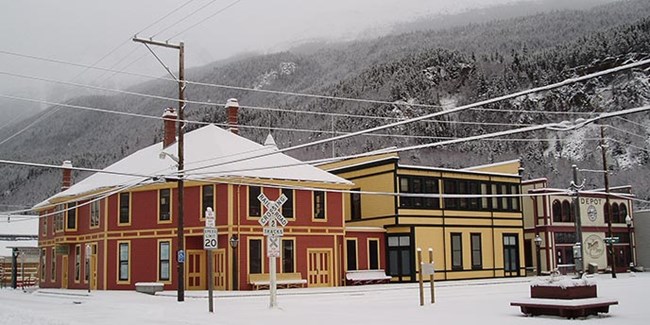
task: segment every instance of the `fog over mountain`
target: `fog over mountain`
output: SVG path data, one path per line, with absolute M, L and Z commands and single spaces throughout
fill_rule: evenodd
M 524 3 L 492 1 L 502 6 L 441 16 L 430 3 L 445 4 L 456 9 L 450 1 L 414 1 L 399 11 L 387 5 L 368 5 L 348 12 L 333 5 L 320 13 L 331 22 L 362 20 L 371 21 L 367 12 L 384 10 L 383 24 L 366 23 L 334 34 L 342 41 L 334 41 L 314 32 L 302 42 L 264 41 L 275 22 L 308 28 L 307 17 L 298 8 L 287 6 L 282 14 L 272 15 L 269 7 L 265 19 L 252 19 L 254 6 L 241 13 L 245 0 L 214 17 L 221 32 L 234 35 L 233 43 L 210 42 L 208 37 L 190 43 L 191 35 L 186 36 L 188 59 L 193 65 L 186 73 L 191 81 L 273 91 L 293 92 L 384 101 L 392 104 L 350 102 L 273 94 L 245 90 L 188 85 L 188 99 L 206 104 L 189 104 L 186 118 L 215 124 L 226 121 L 222 103 L 234 96 L 246 107 L 240 110 L 241 134 L 260 143 L 272 131 L 280 148 L 370 127 L 483 100 L 647 58 L 650 51 L 650 3 L 646 1 L 532 1 Z M 529 125 L 574 119 L 605 111 L 615 111 L 650 104 L 648 69 L 638 69 L 563 88 L 486 106 L 481 109 L 447 115 L 436 121 L 420 122 L 386 131 L 384 135 L 359 137 L 290 153 L 301 160 L 356 153 L 392 146 L 404 146 L 492 132 Z M 0 125 L 0 155 L 3 159 L 56 164 L 70 158 L 75 166 L 102 168 L 143 147 L 161 140 L 162 122 L 70 108 L 59 108 L 37 122 L 42 115 Z M 601 168 L 597 143 L 599 128 L 592 126 L 571 134 L 545 131 L 498 139 L 403 153 L 403 162 L 454 168 L 522 158 L 525 178 L 548 177 L 554 187 L 568 186 L 571 164 L 594 169 Z M 631 184 L 640 198 L 649 198 L 650 164 L 650 114 L 644 113 L 630 117 L 633 123 L 620 119 L 608 121 L 609 155 L 612 185 Z M 40 95 L 68 104 L 158 116 L 166 106 L 175 106 L 174 101 L 121 94 L 59 84 Z M 0 210 L 9 205 L 31 205 L 58 191 L 60 172 L 56 170 L 0 165 Z M 177 98 L 177 84 L 163 80 L 121 81 L 99 71 L 99 79 L 87 81 L 107 87 L 129 84 L 128 91 Z M 136 47 L 145 57 L 128 70 L 163 77 L 165 70 L 145 48 Z M 17 72 L 18 64 L 8 65 L 3 62 L 0 71 L 38 75 L 45 78 L 68 80 L 75 76 L 62 76 L 43 67 L 30 72 Z M 0 99 L 5 119 L 18 116 L 7 107 L 30 106 L 17 100 Z M 180 4 L 175 2 L 148 19 L 137 22 L 140 29 Z M 174 71 L 177 53 L 154 50 Z M 225 50 L 201 61 L 201 48 L 214 45 Z M 588 188 L 602 187 L 602 175 L 584 175 Z M 253 34 L 261 36 L 255 46 L 240 47 L 238 41 L 251 43 Z M 93 59 L 60 56 L 67 61 L 93 63 Z M 302 112 L 348 114 L 348 117 L 319 116 Z M 123 34 L 127 53 L 135 45 Z M 486 1 L 461 1 L 466 8 Z M 74 39 L 81 43 L 94 39 L 90 36 Z M 249 29 L 258 31 L 250 34 L 237 34 Z M 87 174 L 75 173 L 77 182 Z M 0 74 L 1 81 L 15 80 Z M 298 35 L 301 28 L 288 29 Z M 61 45 L 49 40 L 54 49 Z M 285 35 L 287 40 L 301 39 Z M 37 97 L 27 92 L 23 97 Z

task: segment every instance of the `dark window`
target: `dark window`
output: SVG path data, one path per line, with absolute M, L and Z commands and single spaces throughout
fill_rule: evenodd
M 120 243 L 119 246 L 119 280 L 122 281 L 127 281 L 129 278 L 128 270 L 129 256 L 129 244 L 127 243 Z
M 120 201 L 119 204 L 120 209 L 119 214 L 119 223 L 129 223 L 130 221 L 130 193 L 120 193 L 119 198 Z
M 504 259 L 504 272 L 515 272 L 518 276 L 519 272 L 519 267 L 518 236 L 515 234 L 503 234 Z M 511 273 L 506 275 L 512 275 Z
M 170 280 L 170 273 L 171 269 L 170 260 L 171 253 L 170 252 L 170 242 L 166 241 L 160 241 L 159 244 L 159 280 L 166 281 Z
M 457 182 L 454 180 L 445 180 L 444 183 L 444 193 L 447 194 L 458 194 L 457 186 Z M 446 198 L 444 199 L 445 205 L 445 209 L 457 209 L 459 206 L 459 199 L 457 198 Z
M 621 223 L 620 216 L 619 207 L 617 203 L 613 203 L 612 206 L 612 215 L 613 217 L 612 222 L 615 223 Z
M 452 264 L 452 270 L 463 270 L 462 244 L 462 233 L 451 233 L 451 242 Z
M 67 229 L 75 229 L 77 228 L 76 223 L 76 202 L 72 202 L 67 204 Z
M 574 244 L 577 242 L 576 233 L 574 232 L 555 232 L 554 235 L 555 240 L 555 244 Z
M 170 208 L 170 189 L 161 189 L 159 192 L 159 221 L 168 221 L 171 219 Z
M 562 203 L 562 216 L 561 218 L 562 222 L 570 222 L 571 216 L 571 205 L 568 200 L 564 200 Z
M 347 266 L 347 270 L 351 271 L 352 270 L 357 270 L 357 248 L 356 241 L 354 240 L 346 240 L 346 246 Z
M 368 244 L 369 258 L 369 269 L 373 269 L 374 270 L 379 269 L 379 242 L 376 240 L 369 240 Z
M 559 200 L 554 200 L 552 204 L 553 221 L 556 222 L 562 222 L 562 205 Z
M 249 274 L 258 274 L 262 273 L 262 239 L 250 239 L 249 242 Z
M 282 206 L 282 215 L 287 218 L 294 218 L 294 212 L 293 208 L 294 200 L 294 193 L 293 189 L 282 189 L 282 194 L 284 194 L 287 199 L 285 203 Z
M 400 176 L 400 193 L 417 194 L 439 194 L 438 185 L 438 180 L 434 178 L 428 177 Z M 400 196 L 400 207 L 404 208 L 419 209 L 439 209 L 439 197 Z
M 80 270 L 81 260 L 80 245 L 76 245 L 75 248 L 75 268 L 74 272 L 75 272 L 74 276 L 75 278 L 75 282 L 79 282 L 80 280 Z
M 473 195 L 477 195 L 481 194 L 481 190 L 480 185 L 478 182 L 469 182 L 468 184 L 469 194 Z M 481 198 L 477 196 L 475 197 L 468 198 L 469 204 L 469 209 L 472 210 L 479 210 L 480 208 L 480 202 Z
M 464 195 L 468 194 L 468 185 L 467 181 L 458 181 L 458 194 Z M 461 209 L 466 210 L 468 207 L 468 198 L 466 197 L 461 197 L 457 199 L 459 203 L 458 207 Z
M 294 240 L 282 240 L 282 273 L 293 273 L 295 269 L 294 266 Z
M 388 274 L 392 276 L 411 276 L 412 265 L 411 258 L 411 254 L 410 235 L 392 235 L 387 237 L 388 243 Z
M 314 218 L 319 219 L 324 219 L 325 217 L 325 192 L 321 191 L 313 191 L 314 203 L 313 209 L 314 213 Z
M 482 269 L 482 251 L 481 234 L 476 233 L 472 233 L 471 236 L 471 253 L 472 265 L 472 269 Z
M 497 184 L 490 184 L 491 191 L 489 192 L 493 195 L 491 203 L 491 209 L 494 210 L 500 210 L 501 208 L 500 203 L 501 201 L 499 199 L 498 194 L 502 194 L 501 193 Z
M 200 213 L 201 216 L 205 217 L 205 213 L 208 207 L 210 207 L 214 212 L 215 210 L 214 197 L 214 185 L 205 185 L 203 186 L 202 187 L 202 209 Z
M 626 222 L 625 219 L 628 215 L 627 208 L 625 204 L 621 203 L 619 206 L 619 222 L 624 223 Z
M 359 193 L 353 193 L 355 192 L 351 193 L 351 220 L 360 220 L 361 218 L 361 194 Z M 360 191 L 359 187 L 356 189 L 351 190 L 353 191 Z
M 604 214 L 605 222 L 608 223 L 610 222 L 610 216 L 611 212 L 610 205 L 607 203 L 605 203 L 604 206 Z
M 261 203 L 258 198 L 258 197 L 261 193 L 261 188 L 257 186 L 249 186 L 248 189 L 248 200 L 249 198 L 248 204 L 248 208 L 249 216 L 256 217 L 262 216 L 261 215 Z

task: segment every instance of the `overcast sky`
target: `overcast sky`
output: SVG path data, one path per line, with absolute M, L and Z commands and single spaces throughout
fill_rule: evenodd
M 305 41 L 345 39 L 376 35 L 389 30 L 391 25 L 424 16 L 461 11 L 467 9 L 511 2 L 515 0 L 239 0 L 116 0 L 104 1 L 70 0 L 49 1 L 45 0 L 3 0 L 0 15 L 0 50 L 90 65 L 112 51 L 97 66 L 121 70 L 129 64 L 128 71 L 157 75 L 162 75 L 165 71 L 143 45 L 128 41 L 135 33 L 146 38 L 155 35 L 155 39 L 186 42 L 186 63 L 190 67 L 204 64 L 243 52 L 277 52 Z M 70 80 L 82 73 L 77 82 L 121 85 L 124 77 L 103 72 L 87 71 L 78 67 L 35 61 L 0 53 L 0 94 L 14 93 L 21 88 L 40 89 L 40 93 L 28 94 L 48 97 L 44 90 L 46 83 L 26 80 L 1 74 L 8 72 L 61 80 Z M 177 51 L 158 48 L 154 49 L 172 70 L 177 70 Z M 183 4 L 187 4 L 168 17 L 148 28 L 147 27 Z M 190 27 L 207 18 L 203 23 Z

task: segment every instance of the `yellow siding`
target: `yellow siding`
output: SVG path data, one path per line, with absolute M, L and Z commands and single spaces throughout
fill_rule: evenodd
M 440 217 L 429 217 L 425 218 L 417 217 L 406 217 L 400 216 L 399 219 L 399 223 L 401 224 L 418 225 L 442 225 L 444 220 Z
M 475 226 L 491 226 L 491 219 L 472 219 L 452 218 L 445 218 L 445 224 L 450 225 L 454 225 Z
M 468 168 L 469 170 L 485 172 L 494 173 L 508 174 L 512 174 L 517 175 L 521 166 L 521 162 L 519 160 L 510 161 L 506 162 L 483 166 L 479 166 L 470 168 Z
M 449 210 L 445 210 L 445 216 L 448 217 L 487 217 L 487 218 L 491 217 L 491 216 L 490 212 L 467 211 Z
M 438 216 L 442 216 L 442 210 L 436 210 L 414 209 L 398 209 L 398 214 L 402 216 L 430 216 L 434 217 Z

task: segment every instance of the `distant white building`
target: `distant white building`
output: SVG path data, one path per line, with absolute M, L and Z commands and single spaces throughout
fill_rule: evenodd
M 38 216 L 14 215 L 0 215 L 0 288 L 14 284 L 21 286 L 23 282 L 31 284 L 37 283 L 38 271 L 39 263 L 40 259 L 38 247 Z M 13 280 L 12 274 L 15 274 L 16 283 Z

